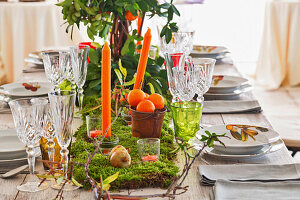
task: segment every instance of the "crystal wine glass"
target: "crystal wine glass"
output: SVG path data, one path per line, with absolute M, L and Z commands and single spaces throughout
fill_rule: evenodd
M 52 161 L 54 161 L 55 151 L 54 146 L 55 148 L 55 144 L 54 140 L 55 136 L 55 131 L 54 127 L 52 111 L 51 110 L 49 102 L 46 106 L 46 113 L 44 116 L 43 121 L 42 119 L 43 125 L 43 132 L 42 136 L 47 139 L 48 151 L 49 160 Z
M 185 55 L 189 55 L 191 53 L 193 46 L 193 38 L 194 32 L 175 32 L 177 33 L 172 33 L 172 38 L 170 42 L 168 43 L 166 42 L 165 37 L 161 38 L 160 42 L 161 50 L 164 53 L 168 52 L 169 53 L 184 52 Z
M 194 71 L 195 68 L 193 66 L 191 61 L 191 57 L 188 56 L 185 61 L 184 67 L 183 68 L 173 67 L 173 72 L 175 81 L 175 85 L 176 89 L 178 92 L 178 96 L 181 101 L 188 101 L 192 100 L 195 95 L 197 87 L 196 88 L 195 81 L 196 77 Z
M 45 70 L 47 79 L 52 85 L 54 89 L 54 91 L 58 91 L 59 89 L 59 85 L 63 82 L 65 78 L 67 73 L 66 73 L 68 66 L 70 63 L 70 56 L 68 52 L 62 51 L 57 52 L 55 51 L 49 51 L 47 52 L 43 52 L 41 53 L 43 60 Z
M 17 133 L 18 138 L 27 146 L 28 163 L 29 167 L 30 175 L 28 182 L 17 187 L 18 191 L 31 192 L 37 192 L 46 189 L 49 185 L 44 181 L 40 186 L 40 181 L 33 175 L 34 171 L 35 161 L 34 145 L 38 143 L 41 137 L 43 127 L 41 122 L 45 114 L 45 108 L 48 102 L 48 100 L 44 98 L 37 98 L 31 99 L 26 98 L 22 99 L 9 101 L 9 105 L 12 112 L 13 118 Z
M 177 99 L 179 96 L 178 91 L 176 85 L 177 87 L 175 80 L 176 80 L 175 76 L 177 75 L 173 69 L 174 68 L 178 69 L 179 71 L 184 70 L 185 57 L 186 57 L 184 53 L 165 53 L 165 57 L 167 72 L 169 88 L 171 95 L 172 93 L 173 98 L 173 102 L 177 101 Z
M 74 46 L 70 47 L 71 58 L 72 64 L 72 68 L 75 82 L 78 88 L 78 96 L 79 108 L 80 112 L 82 110 L 83 94 L 83 87 L 86 80 L 87 70 L 88 59 L 89 49 L 90 47 L 86 45 L 84 46 L 81 45 L 80 47 L 78 46 Z
M 214 68 L 216 60 L 211 58 L 194 58 L 193 61 L 193 65 L 195 69 L 196 76 L 200 77 L 196 79 L 195 78 L 196 82 L 195 83 L 197 87 L 197 93 L 199 99 L 200 97 L 199 101 L 202 101 L 203 95 L 204 94 L 209 90 L 211 84 Z
M 55 91 L 48 94 L 50 102 L 50 106 L 52 111 L 56 138 L 61 148 L 61 157 L 63 164 L 63 168 L 64 178 L 68 179 L 67 175 L 68 165 L 68 154 L 69 152 L 67 148 L 70 144 L 73 133 L 73 127 L 74 109 L 76 96 L 76 92 L 73 90 L 69 91 L 65 90 Z M 64 185 L 64 190 L 73 190 L 79 188 L 68 182 Z M 51 186 L 55 189 L 61 189 L 61 184 L 56 184 Z

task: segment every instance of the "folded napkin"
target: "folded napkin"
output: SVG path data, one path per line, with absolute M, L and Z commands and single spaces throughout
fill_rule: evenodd
M 294 180 L 300 180 L 300 163 L 295 164 L 275 165 L 256 164 L 234 165 L 200 165 L 199 170 L 201 178 L 201 183 L 204 185 L 213 185 L 217 179 L 222 179 L 226 180 L 247 181 L 264 181 L 266 182 L 271 181 Z
M 225 100 L 227 101 L 220 100 L 217 100 L 213 101 L 205 101 L 204 104 L 203 109 L 203 113 L 236 113 L 257 112 L 261 112 L 261 108 L 257 100 L 247 101 L 243 100 L 239 100 L 233 101 L 235 100 Z
M 214 189 L 212 193 L 212 199 L 219 200 L 241 200 L 239 199 L 248 200 L 258 199 L 269 200 L 291 200 L 300 198 L 300 182 L 289 182 L 291 181 L 283 182 L 270 182 L 266 183 L 260 182 L 239 182 L 223 180 L 217 180 Z

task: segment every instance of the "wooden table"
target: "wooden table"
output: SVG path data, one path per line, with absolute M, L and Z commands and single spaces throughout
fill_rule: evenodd
M 22 174 L 12 179 L 0 179 L 0 199 L 20 199 L 24 200 L 29 199 L 33 200 L 48 199 L 52 199 L 56 196 L 57 192 L 51 188 L 41 192 L 35 193 L 26 193 L 17 191 L 16 187 L 27 180 L 27 175 Z M 203 124 L 212 125 L 217 125 L 230 123 L 243 124 L 253 124 L 270 128 L 272 127 L 268 120 L 266 118 L 263 113 L 255 113 L 253 114 L 209 114 L 203 115 L 202 122 Z M 195 199 L 209 199 L 209 191 L 213 188 L 200 185 L 199 177 L 197 167 L 200 165 L 207 164 L 202 159 L 197 159 L 189 173 L 189 174 L 183 185 L 188 185 L 189 189 L 186 193 L 180 196 L 176 197 L 176 199 L 188 200 Z M 293 159 L 288 151 L 286 147 L 285 147 L 280 150 L 263 157 L 255 159 L 243 161 L 233 160 L 228 161 L 205 157 L 206 161 L 211 164 L 239 164 L 246 163 L 283 164 L 294 163 Z M 64 196 L 66 200 L 71 199 L 92 199 L 94 194 L 81 189 L 71 192 L 65 192 Z M 215 74 L 232 75 L 240 75 L 234 65 L 226 64 L 222 64 L 220 65 L 216 65 L 215 70 Z M 163 193 L 163 190 L 155 188 L 145 188 L 147 189 L 129 190 L 123 190 L 122 193 L 127 194 L 153 194 L 159 192 Z M 0 128 L 3 129 L 11 127 L 14 127 L 12 120 L 12 116 L 9 114 L 0 114 Z M 45 80 L 45 75 L 42 73 L 34 73 L 30 74 L 23 74 L 21 83 L 26 80 L 37 81 Z M 249 92 L 242 95 L 241 98 L 246 99 L 254 99 L 253 93 Z M 177 159 L 178 166 L 182 166 L 183 161 L 183 157 L 179 155 Z M 43 170 L 41 163 L 38 162 L 36 167 L 39 172 Z

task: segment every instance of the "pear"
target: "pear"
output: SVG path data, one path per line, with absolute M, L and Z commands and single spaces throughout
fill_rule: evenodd
M 121 145 L 118 145 L 112 149 L 109 156 L 111 165 L 118 168 L 122 168 L 129 167 L 131 163 L 131 158 L 129 154 L 125 148 Z

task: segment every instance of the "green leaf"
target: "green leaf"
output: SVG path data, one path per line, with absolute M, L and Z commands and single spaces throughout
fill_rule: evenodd
M 122 75 L 119 69 L 114 69 L 115 72 L 117 76 L 119 81 L 120 81 L 121 85 L 123 85 Z
M 138 2 L 137 3 L 142 11 L 143 12 L 147 12 L 148 11 L 148 7 L 149 7 L 147 3 L 143 0 Z
M 176 7 L 174 6 L 176 5 L 171 5 L 171 6 L 173 10 L 176 15 L 180 16 L 180 14 Z
M 130 44 L 133 40 L 133 38 L 132 37 L 128 35 L 127 40 L 125 42 L 123 47 L 121 51 L 121 55 L 123 56 L 127 54 L 128 54 L 129 50 L 129 46 Z
M 89 83 L 89 87 L 92 88 L 93 88 L 100 84 L 101 83 L 101 79 L 97 79 L 95 80 L 94 80 Z
M 134 1 L 133 6 L 135 10 L 140 10 L 140 9 L 139 5 L 135 2 Z
M 153 85 L 151 85 L 153 84 L 149 82 L 147 85 L 149 86 L 151 94 L 155 93 L 155 90 Z
M 172 37 L 172 31 L 171 30 L 167 28 L 166 31 L 166 36 L 165 34 L 166 40 L 166 42 L 169 43 L 171 41 Z
M 89 38 L 93 41 L 94 41 L 95 37 L 94 39 L 94 35 L 90 27 L 88 25 L 87 27 L 87 33 Z
M 90 62 L 92 62 L 92 63 L 97 65 L 99 61 L 99 59 L 98 52 L 94 49 L 90 48 L 89 53 Z
M 83 185 L 79 183 L 75 180 L 76 179 L 72 177 L 72 180 L 73 184 L 74 184 L 79 187 L 83 187 Z
M 162 29 L 160 35 L 160 37 L 163 37 L 166 33 L 167 29 L 167 25 L 165 25 Z
M 135 83 L 136 75 L 135 73 L 135 75 L 130 81 L 126 82 L 125 82 L 124 86 L 129 86 L 134 84 Z
M 122 65 L 121 59 L 119 59 L 118 66 L 119 64 L 119 69 L 123 75 L 124 77 L 125 80 L 127 76 L 127 72 L 126 67 L 125 69 Z
M 163 3 L 165 4 L 161 4 L 160 7 L 164 9 L 168 9 L 170 6 L 170 4 L 168 3 Z
M 168 10 L 168 22 L 172 21 L 173 17 L 173 10 L 171 6 Z
M 103 181 L 103 185 L 108 184 L 114 181 L 118 178 L 119 174 L 119 172 L 116 173 L 108 177 Z

